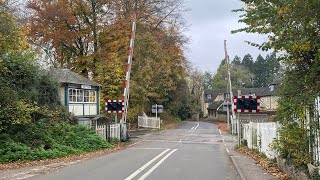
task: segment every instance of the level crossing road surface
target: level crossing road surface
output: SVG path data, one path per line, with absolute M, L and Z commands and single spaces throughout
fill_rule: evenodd
M 41 180 L 145 180 L 222 180 L 226 179 L 235 180 L 240 179 L 232 164 L 228 155 L 228 150 L 223 142 L 221 133 L 217 127 L 211 123 L 205 122 L 197 122 L 191 121 L 189 122 L 184 122 L 179 127 L 161 132 L 153 133 L 141 136 L 133 140 L 137 142 L 127 149 L 96 158 L 91 159 L 44 174 L 31 177 L 28 179 Z

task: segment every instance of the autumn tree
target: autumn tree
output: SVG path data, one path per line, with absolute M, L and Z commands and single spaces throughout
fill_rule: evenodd
M 154 0 L 138 1 L 134 6 L 133 1 L 123 0 L 79 0 L 75 1 L 65 0 L 52 1 L 47 0 L 43 1 L 31 1 L 27 6 L 35 12 L 30 19 L 30 41 L 42 48 L 49 54 L 51 54 L 58 67 L 66 65 L 74 71 L 85 75 L 89 72 L 94 72 L 94 79 L 103 85 L 102 94 L 102 99 L 122 99 L 123 88 L 131 28 L 131 17 L 134 10 L 138 14 L 136 35 L 130 87 L 130 104 L 135 104 L 129 108 L 129 119 L 135 118 L 138 113 L 149 110 L 151 104 L 156 103 L 170 107 L 175 101 L 180 101 L 172 97 L 187 76 L 185 66 L 186 60 L 184 56 L 184 46 L 187 41 L 181 32 L 183 28 L 183 19 L 181 13 L 184 9 L 182 0 L 164 0 L 159 2 Z
M 78 0 L 74 1 L 68 0 L 49 1 L 51 0 L 37 1 L 33 0 L 28 3 L 27 7 L 34 11 L 29 21 L 30 29 L 29 35 L 30 41 L 42 48 L 49 56 L 53 57 L 53 64 L 60 67 L 65 65 L 77 72 L 81 72 L 86 75 L 89 71 L 96 73 L 96 63 L 103 57 L 98 57 L 98 54 L 101 49 L 101 45 L 99 41 L 99 36 L 105 26 L 109 25 L 110 17 L 106 0 Z

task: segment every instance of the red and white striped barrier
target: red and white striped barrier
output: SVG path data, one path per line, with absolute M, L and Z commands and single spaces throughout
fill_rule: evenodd
M 135 11 L 132 18 L 132 26 L 130 42 L 128 53 L 128 63 L 126 67 L 126 78 L 124 84 L 124 91 L 123 95 L 124 105 L 124 111 L 121 115 L 121 119 L 120 123 L 126 123 L 126 119 L 128 108 L 129 102 L 128 104 L 129 99 L 130 85 L 130 77 L 132 62 L 133 52 L 135 35 L 136 27 L 136 22 L 137 16 Z M 134 7 L 133 5 L 134 9 L 136 7 L 136 3 L 134 1 Z

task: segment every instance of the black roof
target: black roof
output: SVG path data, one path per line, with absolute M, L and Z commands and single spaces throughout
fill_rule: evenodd
M 226 93 L 226 89 L 207 89 L 205 90 L 204 91 L 204 95 L 203 93 L 205 101 L 206 102 L 213 102 L 219 94 L 224 94 Z M 208 95 L 211 94 L 211 98 L 209 99 L 208 100 L 207 95 Z
M 219 106 L 225 102 L 223 101 L 215 101 L 211 103 L 207 109 L 210 110 L 214 110 L 218 109 Z
M 71 71 L 69 69 L 63 68 L 65 69 L 50 68 L 50 69 L 48 72 L 48 76 L 50 76 L 55 79 L 59 82 L 61 83 L 76 84 L 84 85 L 97 86 L 103 86 L 93 81 L 88 79 L 82 76 L 81 75 Z

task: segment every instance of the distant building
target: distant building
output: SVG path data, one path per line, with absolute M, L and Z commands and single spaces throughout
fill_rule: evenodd
M 60 84 L 60 90 L 59 88 L 60 96 L 60 100 L 63 105 L 67 107 L 68 111 L 76 116 L 81 117 L 89 117 L 99 115 L 100 111 L 99 107 L 99 94 L 101 85 L 78 74 L 73 72 L 68 69 L 59 69 L 51 68 L 48 75 L 57 80 Z
M 208 90 L 204 90 L 203 95 L 201 100 L 202 104 L 201 106 L 201 110 L 203 113 L 204 117 L 210 117 L 216 119 L 226 119 L 226 115 L 225 111 L 227 110 L 228 105 L 226 101 L 226 96 L 227 98 L 228 92 L 224 89 L 206 89 Z M 276 94 L 277 86 L 278 85 L 272 84 L 268 87 L 254 88 L 248 88 L 234 89 L 233 91 L 233 95 L 246 95 L 259 96 L 261 97 L 260 102 L 260 108 L 262 112 L 265 111 L 273 111 L 277 108 L 278 104 L 277 102 L 279 98 Z M 229 107 L 231 107 L 231 105 L 229 102 Z

